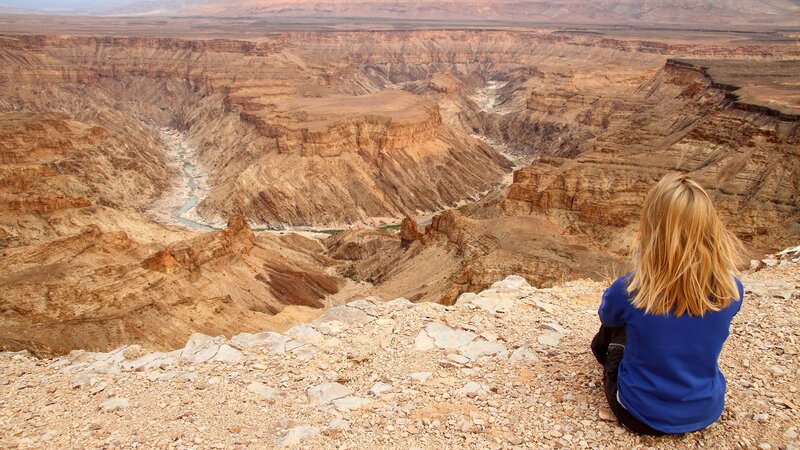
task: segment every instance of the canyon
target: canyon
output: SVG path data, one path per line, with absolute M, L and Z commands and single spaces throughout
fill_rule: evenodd
M 745 242 L 749 256 L 758 257 L 795 244 L 800 231 L 800 54 L 794 31 L 746 32 L 674 29 L 522 27 L 508 23 L 483 29 L 352 25 L 356 29 L 315 31 L 313 22 L 266 32 L 249 18 L 227 32 L 222 19 L 169 18 L 157 28 L 153 18 L 43 18 L 20 22 L 1 16 L 0 47 L 0 348 L 49 355 L 80 349 L 105 351 L 134 342 L 153 350 L 174 350 L 195 332 L 213 335 L 286 329 L 352 299 L 369 296 L 451 304 L 464 293 L 478 291 L 513 273 L 542 288 L 577 278 L 604 280 L 627 270 L 627 255 L 645 193 L 666 171 L 687 171 L 709 190 L 729 227 Z

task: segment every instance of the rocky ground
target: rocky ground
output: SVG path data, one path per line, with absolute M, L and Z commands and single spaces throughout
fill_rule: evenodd
M 168 353 L 147 353 L 135 344 L 109 353 L 76 352 L 54 360 L 39 360 L 22 353 L 0 353 L 0 443 L 5 448 L 263 448 L 281 447 L 344 448 L 731 448 L 800 449 L 800 406 L 798 352 L 800 345 L 800 267 L 797 254 L 753 264 L 756 271 L 745 274 L 746 297 L 719 362 L 728 380 L 727 406 L 720 421 L 703 431 L 677 437 L 655 438 L 635 436 L 617 425 L 605 405 L 601 387 L 601 372 L 587 346 L 597 326 L 596 308 L 605 283 L 577 280 L 547 289 L 534 289 L 518 277 L 510 277 L 478 294 L 464 294 L 452 308 L 430 303 L 413 304 L 403 299 L 384 302 L 372 297 L 332 308 L 312 323 L 297 325 L 285 333 L 242 334 L 230 339 L 194 335 L 184 348 Z

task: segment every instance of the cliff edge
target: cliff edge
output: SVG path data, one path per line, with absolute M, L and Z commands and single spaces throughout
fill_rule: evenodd
M 800 317 L 800 247 L 755 263 L 743 279 L 747 293 L 719 363 L 728 380 L 727 406 L 719 422 L 700 432 L 678 437 L 654 438 L 634 436 L 615 424 L 601 392 L 601 370 L 587 347 L 598 325 L 596 308 L 606 283 L 578 280 L 545 289 L 536 289 L 514 275 L 479 293 L 462 294 L 454 306 L 367 298 L 329 309 L 315 321 L 293 327 L 284 333 L 243 333 L 230 339 L 194 334 L 184 348 L 170 352 L 146 353 L 136 344 L 105 353 L 73 352 L 57 359 L 39 360 L 22 353 L 0 353 L 0 422 L 5 430 L 0 441 L 3 447 L 34 448 L 44 447 L 245 448 L 303 447 L 314 448 L 698 448 L 798 448 Z

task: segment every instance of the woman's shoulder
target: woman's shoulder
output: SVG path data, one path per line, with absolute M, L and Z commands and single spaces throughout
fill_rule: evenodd
M 632 271 L 621 276 L 614 281 L 606 290 L 606 295 L 610 296 L 619 297 L 627 299 L 629 298 L 628 288 L 629 284 L 629 279 L 632 274 Z

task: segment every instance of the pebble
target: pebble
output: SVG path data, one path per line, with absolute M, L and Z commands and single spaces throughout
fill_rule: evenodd
M 117 397 L 107 400 L 101 404 L 101 409 L 105 412 L 112 412 L 126 408 L 129 406 L 129 400 L 126 398 Z

